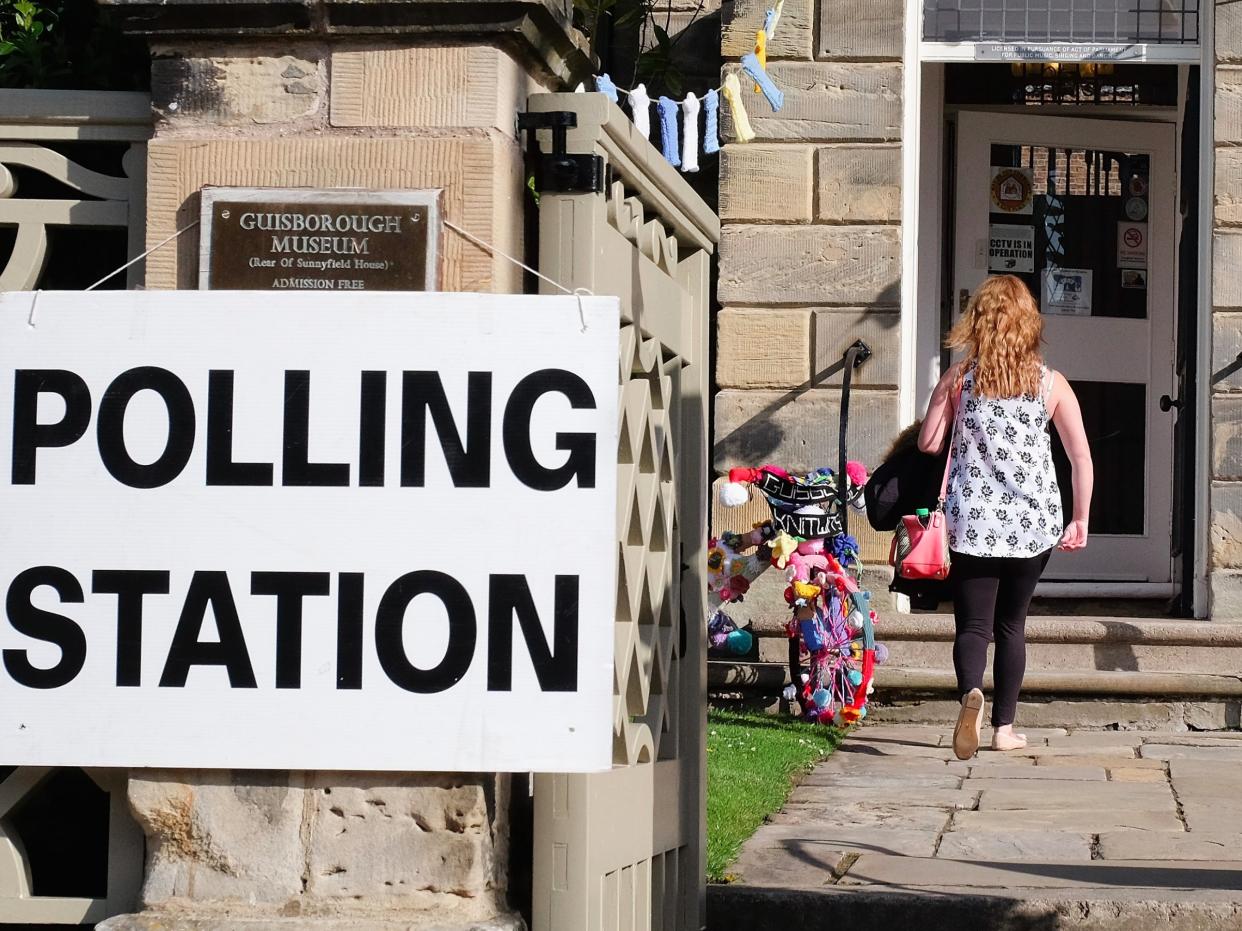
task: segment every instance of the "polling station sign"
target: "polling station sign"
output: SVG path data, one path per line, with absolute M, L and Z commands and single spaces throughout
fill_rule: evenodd
M 241 291 L 0 294 L 0 506 L 8 528 L 0 545 L 0 581 L 7 609 L 0 623 L 0 765 L 483 771 L 584 771 L 606 769 L 611 762 L 619 308 L 616 299 L 425 293 L 262 293 Z

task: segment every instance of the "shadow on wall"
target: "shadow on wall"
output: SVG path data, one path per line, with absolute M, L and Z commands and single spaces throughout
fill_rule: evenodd
M 714 461 L 719 462 L 738 462 L 753 464 L 770 461 L 771 456 L 788 443 L 798 443 L 800 438 L 787 436 L 786 428 L 773 416 L 787 405 L 795 402 L 810 390 L 825 387 L 828 381 L 843 371 L 843 358 L 838 358 L 830 365 L 814 373 L 808 381 L 773 400 L 714 443 Z M 881 306 L 898 305 L 900 298 L 899 285 L 893 284 L 886 287 L 874 303 Z M 876 319 L 883 322 L 890 328 L 900 327 L 900 314 L 877 314 Z M 883 437 L 878 445 L 881 450 L 888 448 L 891 437 Z M 817 429 L 831 429 L 834 437 L 836 424 L 821 424 Z M 848 336 L 843 342 L 843 350 L 854 340 Z M 850 458 L 858 458 L 851 445 Z M 832 447 L 837 448 L 835 438 Z M 832 462 L 837 461 L 834 453 Z M 867 463 L 873 467 L 877 463 Z

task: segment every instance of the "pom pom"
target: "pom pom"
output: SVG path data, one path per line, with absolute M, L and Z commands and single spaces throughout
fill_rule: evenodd
M 860 719 L 867 717 L 868 710 L 865 706 L 860 709 L 859 714 Z
M 720 487 L 719 496 L 720 501 L 723 506 L 732 508 L 743 506 L 749 502 L 749 491 L 745 484 L 737 482 L 727 482 Z
M 848 674 L 848 678 L 852 686 L 856 687 L 862 684 L 863 677 L 861 671 L 854 669 L 856 670 L 850 670 Z
M 796 699 L 797 695 L 797 691 L 794 685 L 790 684 L 785 687 L 782 692 L 782 696 L 785 701 L 792 701 Z
M 819 723 L 826 725 L 833 723 L 835 718 L 835 715 L 833 711 L 829 709 L 825 709 L 820 711 L 817 719 Z
M 868 474 L 866 468 L 861 462 L 855 461 L 848 461 L 846 465 L 846 471 L 849 481 L 857 485 L 865 485 L 868 479 Z
M 750 651 L 753 645 L 753 635 L 748 631 L 739 629 L 729 633 L 726 639 L 726 646 L 729 651 L 736 655 L 744 655 Z
M 829 704 L 831 700 L 831 695 L 826 689 L 820 688 L 812 692 L 811 700 L 818 708 L 826 708 Z
M 889 658 L 889 649 L 885 644 L 877 643 L 874 648 L 874 652 L 875 662 L 878 664 L 883 664 L 887 662 Z

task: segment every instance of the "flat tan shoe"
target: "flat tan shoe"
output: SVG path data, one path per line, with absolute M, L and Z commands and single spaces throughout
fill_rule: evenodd
M 983 693 L 977 688 L 971 690 L 962 700 L 962 705 L 953 734 L 953 747 L 956 757 L 960 760 L 967 760 L 974 756 L 978 749 L 981 739 L 980 735 L 985 705 Z

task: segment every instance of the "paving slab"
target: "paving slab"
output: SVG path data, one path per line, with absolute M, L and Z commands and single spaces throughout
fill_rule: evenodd
M 1045 756 L 1033 761 L 1039 766 L 1102 766 L 1109 769 L 1122 767 L 1137 769 L 1152 769 L 1164 771 L 1166 765 L 1165 761 L 1150 759 L 1126 759 L 1115 755 L 1111 756 L 1085 754 L 1081 756 Z
M 775 886 L 789 888 L 817 888 L 835 882 L 837 874 L 847 857 L 852 856 L 847 851 L 835 850 L 820 844 L 807 844 L 800 841 L 789 841 L 765 846 L 750 846 L 728 871 L 731 880 L 757 886 Z
M 1229 833 L 1242 833 L 1242 799 L 1232 800 L 1220 799 L 1198 800 L 1182 800 L 1181 809 L 1186 825 L 1192 832 Z
M 1055 747 L 1105 747 L 1120 746 L 1137 747 L 1144 741 L 1144 734 L 1136 731 L 1125 732 L 1117 731 L 1115 732 L 1079 732 L 1066 736 L 1053 736 L 1048 739 L 1048 745 Z
M 800 783 L 800 787 L 813 788 L 823 788 L 830 791 L 836 789 L 861 789 L 873 791 L 895 790 L 910 794 L 915 790 L 955 790 L 961 788 L 964 777 L 952 774 L 930 774 L 926 773 L 882 775 L 877 773 L 869 774 L 860 774 L 817 769 Z
M 1242 784 L 1236 779 L 1225 779 L 1202 776 L 1175 777 L 1171 778 L 1173 787 L 1182 801 L 1206 801 L 1217 800 L 1223 804 L 1242 798 Z
M 1056 767 L 1037 767 L 1033 765 L 1007 765 L 1002 764 L 993 766 L 980 766 L 972 768 L 970 779 L 974 781 L 981 778 L 991 780 L 1013 779 L 1067 781 L 1107 781 L 1107 770 L 1103 767 L 1082 767 L 1069 765 Z
M 904 830 L 941 832 L 947 825 L 952 812 L 934 808 L 922 808 L 904 805 L 887 807 L 866 803 L 840 803 L 830 806 L 799 806 L 795 808 L 787 808 L 769 817 L 772 824 L 808 824 L 820 827 L 858 828 L 865 827 L 887 827 Z
M 980 797 L 979 811 L 1004 810 L 1082 809 L 1176 812 L 1176 803 L 1173 793 L 1167 785 L 1135 783 L 1077 783 L 1068 789 L 1047 781 L 985 789 Z
M 912 742 L 892 741 L 885 742 L 873 739 L 868 741 L 849 741 L 837 749 L 833 755 L 845 753 L 848 758 L 882 759 L 892 757 L 923 757 L 947 762 L 953 755 L 952 749 Z
M 951 829 L 966 831 L 1040 831 L 1044 830 L 1094 833 L 1127 828 L 1157 831 L 1170 831 L 1181 832 L 1185 830 L 1183 822 L 1173 812 L 1139 810 L 1133 811 L 1104 811 L 1061 808 L 1028 810 L 984 810 L 955 812 Z
M 965 780 L 962 789 L 970 791 L 1008 792 L 1015 793 L 1020 792 L 1043 798 L 1066 799 L 1083 799 L 1110 798 L 1119 793 L 1126 787 L 1111 785 L 1105 781 L 1070 780 L 978 777 Z
M 1044 863 L 1033 862 L 992 864 L 864 853 L 850 868 L 838 885 L 847 886 L 870 884 L 934 888 L 938 890 L 973 889 L 1023 889 L 1140 888 L 1242 890 L 1242 862 L 1196 861 L 1183 864 L 1164 862 L 1135 861 Z
M 1162 769 L 1115 768 L 1108 770 L 1109 776 L 1109 781 L 1129 783 L 1168 783 L 1168 774 Z
M 1093 835 L 1054 831 L 984 832 L 951 831 L 943 835 L 936 854 L 937 858 L 979 861 L 1091 861 Z
M 1211 746 L 1230 747 L 1242 747 L 1242 732 L 1198 732 L 1182 734 L 1150 734 L 1145 736 L 1144 743 L 1157 743 L 1167 745 Z
M 802 786 L 794 789 L 786 803 L 786 809 L 839 807 L 844 800 L 871 807 L 896 808 L 907 807 L 949 809 L 973 809 L 978 802 L 979 792 L 975 790 L 964 790 L 953 788 L 932 788 L 878 789 L 874 787 L 858 787 L 857 793 L 841 792 L 848 787 L 828 786 Z M 865 802 L 858 802 L 858 796 L 865 798 Z
M 993 768 L 998 767 L 1035 766 L 1037 761 L 1033 757 L 1021 756 L 1013 756 L 1001 753 L 987 752 L 980 752 L 974 757 L 967 761 L 958 761 L 960 765 L 968 765 L 972 771 L 981 767 Z
M 1242 857 L 1242 833 L 1197 832 L 1179 833 L 1123 830 L 1100 833 L 1098 849 L 1101 858 L 1111 860 L 1158 860 L 1165 861 L 1188 860 L 1228 860 Z
M 1073 758 L 1089 757 L 1094 758 L 1133 759 L 1142 748 L 1126 745 L 1090 744 L 1085 743 L 1071 746 L 1029 746 L 1021 750 L 1007 751 L 1007 756 L 1026 756 L 1038 759 L 1061 758 Z M 979 756 L 999 751 L 986 751 L 981 748 Z
M 1172 759 L 1167 762 L 1169 772 L 1174 778 L 1190 776 L 1195 777 L 1201 776 L 1220 779 L 1224 781 L 1237 781 L 1242 785 L 1242 769 L 1236 762 L 1223 760 L 1219 761 L 1207 759 Z
M 1162 760 L 1189 759 L 1222 762 L 1242 762 L 1242 747 L 1202 746 L 1148 743 L 1142 746 L 1139 751 L 1143 759 Z
M 798 856 L 809 850 L 842 850 L 854 852 L 866 851 L 913 857 L 932 857 L 941 835 L 941 830 L 915 830 L 890 827 L 848 826 L 802 822 L 791 824 L 768 823 L 761 826 L 745 847 L 778 845 Z

